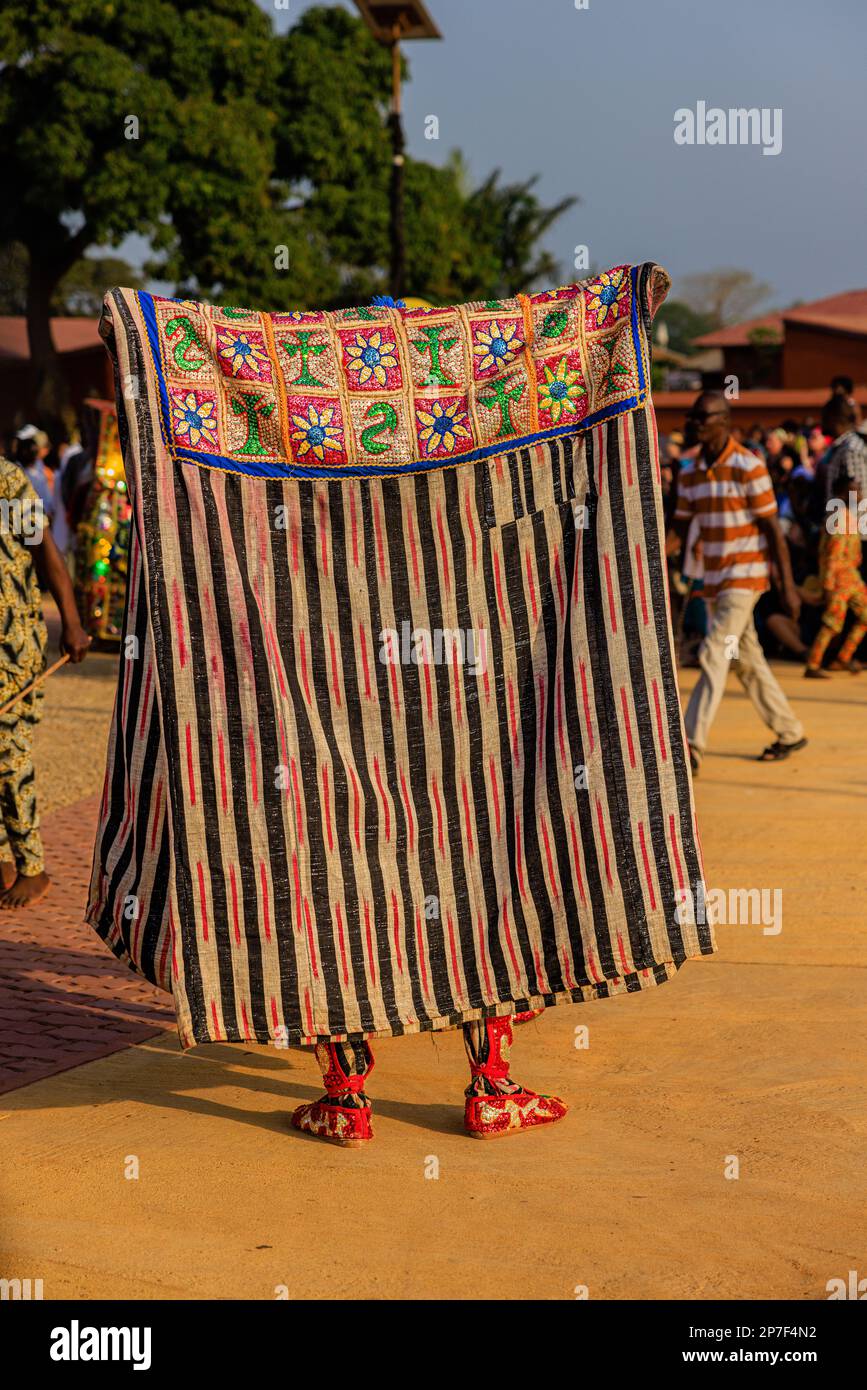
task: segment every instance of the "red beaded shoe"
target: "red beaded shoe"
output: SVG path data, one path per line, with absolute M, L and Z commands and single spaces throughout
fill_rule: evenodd
M 527 1023 L 542 1014 L 544 1010 L 540 1008 L 538 1009 L 532 1009 L 512 1015 L 512 1025 Z
M 472 1138 L 491 1139 L 511 1134 L 525 1132 L 532 1128 L 552 1123 L 564 1117 L 569 1108 L 558 1098 L 523 1090 L 508 1095 L 467 1097 L 465 1111 L 465 1128 Z
M 510 1081 L 508 1055 L 512 1040 L 512 1020 L 507 1017 L 485 1019 L 487 1059 L 481 1063 L 470 1058 L 470 1068 L 474 1085 L 486 1085 L 491 1093 L 471 1093 L 466 1096 L 464 1128 L 472 1138 L 489 1139 L 522 1132 L 557 1121 L 566 1115 L 569 1107 L 558 1097 L 540 1095 L 515 1085 Z M 507 1086 L 514 1086 L 513 1090 L 503 1090 Z
M 314 1049 L 322 1071 L 327 1098 L 298 1107 L 292 1117 L 292 1127 L 332 1143 L 349 1148 L 359 1147 L 373 1139 L 370 1103 L 359 1106 L 349 1106 L 336 1103 L 338 1099 L 364 1092 L 366 1082 L 374 1066 L 373 1054 L 368 1044 L 364 1044 L 368 1065 L 364 1073 L 348 1074 L 343 1068 L 334 1045 L 329 1043 L 318 1043 Z

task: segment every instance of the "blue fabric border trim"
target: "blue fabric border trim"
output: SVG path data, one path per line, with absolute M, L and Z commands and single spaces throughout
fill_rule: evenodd
M 638 299 L 639 265 L 630 270 L 632 294 L 631 324 L 639 387 L 637 395 L 600 410 L 578 422 L 480 447 L 449 459 L 421 460 L 391 467 L 353 464 L 322 468 L 288 463 L 272 464 L 265 461 L 238 462 L 225 457 L 177 447 L 172 441 L 168 398 L 152 295 L 142 291 L 137 294 L 149 340 L 159 386 L 163 437 L 170 454 L 176 461 L 242 475 L 272 479 L 326 478 L 331 479 L 399 476 L 405 474 L 434 471 L 476 462 L 558 437 L 583 433 L 610 418 L 621 415 L 643 404 L 647 388 L 641 341 Z
M 139 292 L 137 298 L 142 311 L 149 342 L 160 394 L 160 408 L 162 432 L 163 439 L 170 454 L 177 454 L 172 445 L 169 405 L 161 354 L 161 348 L 158 336 L 153 296 L 147 293 Z

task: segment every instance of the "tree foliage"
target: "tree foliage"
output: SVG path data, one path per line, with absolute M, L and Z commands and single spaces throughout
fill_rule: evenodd
M 678 286 L 678 297 L 694 312 L 708 317 L 713 328 L 736 322 L 745 317 L 761 313 L 761 306 L 771 293 L 771 286 L 757 279 L 750 271 L 734 268 L 722 269 L 685 276 Z
M 119 256 L 86 255 L 77 261 L 58 283 L 51 301 L 51 315 L 98 317 L 107 285 L 122 285 L 134 288 L 143 288 L 141 273 Z M 19 243 L 9 243 L 0 247 L 0 314 L 22 316 L 26 313 L 29 258 L 26 248 Z
M 718 326 L 710 314 L 698 312 L 679 300 L 666 300 L 659 310 L 655 318 L 654 335 L 658 333 L 659 326 L 664 324 L 668 332 L 667 346 L 673 351 L 687 355 L 694 351 L 693 344 L 694 340 Z
M 296 194 L 302 223 L 326 259 L 319 262 L 318 301 L 329 305 L 358 301 L 385 290 L 389 255 L 389 184 L 391 145 L 385 122 L 390 81 L 390 56 L 357 19 L 342 9 L 316 7 L 305 12 L 280 43 L 282 108 L 277 137 L 279 172 Z M 504 185 L 495 171 L 474 191 L 462 154 L 454 150 L 442 167 L 408 157 L 405 164 L 407 280 L 413 294 L 436 302 L 513 294 L 544 278 L 556 279 L 560 268 L 537 244 L 549 228 L 576 200 L 569 198 L 551 208 L 542 207 L 533 191 L 536 180 Z
M 7 248 L 0 276 L 0 291 L 22 256 L 27 268 L 23 302 L 44 413 L 55 416 L 62 403 L 49 323 L 52 306 L 64 301 L 92 308 L 100 272 L 111 282 L 117 267 L 94 258 L 80 266 L 89 248 L 118 246 L 131 232 L 143 236 L 152 248 L 146 272 L 176 284 L 179 293 L 280 306 L 359 302 L 385 287 L 389 248 L 390 141 L 386 121 L 391 59 L 358 18 L 337 7 L 316 7 L 305 12 L 288 34 L 276 36 L 269 16 L 252 0 L 28 0 L 5 0 L 0 13 L 0 131 L 7 195 L 0 205 L 0 245 Z M 540 278 L 557 279 L 557 265 L 538 242 L 573 199 L 544 209 L 534 193 L 534 181 L 505 185 L 497 172 L 473 190 L 461 157 L 454 153 L 441 168 L 410 158 L 406 164 L 407 281 L 413 293 L 436 301 L 513 293 Z M 80 284 L 72 300 L 59 288 L 75 266 Z
M 131 231 L 142 233 L 165 258 L 169 275 L 194 274 L 202 283 L 215 284 L 228 275 L 249 275 L 260 255 L 256 216 L 272 211 L 271 178 L 274 162 L 273 97 L 277 68 L 270 22 L 252 0 L 136 0 L 136 4 L 97 0 L 5 0 L 0 15 L 0 131 L 7 195 L 0 205 L 0 242 L 23 244 L 30 259 L 26 303 L 32 360 L 37 370 L 37 399 L 46 416 L 56 420 L 63 403 L 49 325 L 50 306 L 60 280 L 92 245 L 116 245 Z

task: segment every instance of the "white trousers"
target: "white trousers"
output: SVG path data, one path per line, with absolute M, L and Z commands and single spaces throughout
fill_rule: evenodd
M 729 670 L 734 670 L 760 717 L 782 743 L 794 743 L 803 736 L 803 726 L 795 716 L 762 651 L 753 619 L 753 611 L 759 595 L 751 590 L 724 589 L 709 603 L 710 629 L 699 650 L 701 675 L 690 697 L 685 716 L 685 726 L 690 745 L 699 756 L 705 751 L 710 730 L 724 692 Z

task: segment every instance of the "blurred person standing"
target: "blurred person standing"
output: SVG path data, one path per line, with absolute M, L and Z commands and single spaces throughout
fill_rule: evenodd
M 661 456 L 661 482 L 665 523 L 668 525 L 673 514 L 676 496 L 677 480 L 684 443 L 684 436 L 678 431 L 672 431 L 665 441 Z
M 807 447 L 808 457 L 803 467 L 814 477 L 819 462 L 826 452 L 831 443 L 830 439 L 823 431 L 820 426 L 814 426 L 810 431 L 807 437 Z
M 792 575 L 787 546 L 777 516 L 777 506 L 768 471 L 762 461 L 733 440 L 729 402 L 721 392 L 703 392 L 697 399 L 691 411 L 700 448 L 695 458 L 682 464 L 671 541 L 684 541 L 692 522 L 697 519 L 704 570 L 704 596 L 711 612 L 710 629 L 699 651 L 700 676 L 687 706 L 685 723 L 693 772 L 698 772 L 731 665 L 764 723 L 776 734 L 776 739 L 760 756 L 760 761 L 780 761 L 806 745 L 806 738 L 761 649 L 752 613 L 760 595 L 769 587 L 771 555 L 779 572 L 783 604 L 792 618 L 797 619 L 801 602 Z
M 68 440 L 62 440 L 57 449 L 57 467 L 55 471 L 54 510 L 52 525 L 52 537 L 60 552 L 65 558 L 74 544 L 74 522 L 71 515 L 71 503 L 80 485 L 80 479 L 88 463 L 88 457 L 75 431 Z
M 21 908 L 42 898 L 51 884 L 44 868 L 44 852 L 40 834 L 31 746 L 33 729 L 41 716 L 43 688 L 26 689 L 44 670 L 47 641 L 40 582 L 50 590 L 59 608 L 62 622 L 61 649 L 74 662 L 82 661 L 90 642 L 80 623 L 69 577 L 45 521 L 41 500 L 20 466 L 0 456 L 0 711 L 0 772 L 0 909 Z
M 773 472 L 779 460 L 788 441 L 785 430 L 778 427 L 766 432 L 764 442 L 764 458 L 769 472 Z
M 54 478 L 46 461 L 51 451 L 51 444 L 47 434 L 32 424 L 25 424 L 15 435 L 16 444 L 15 461 L 24 473 L 42 504 L 44 514 L 50 522 L 53 518 L 55 502 L 54 487 Z
M 857 429 L 857 412 L 852 400 L 840 393 L 831 396 L 824 406 L 822 414 L 822 430 L 833 441 L 816 467 L 814 489 L 814 522 L 823 526 L 828 513 L 828 504 L 832 498 L 845 496 L 847 489 L 867 499 L 867 440 Z

